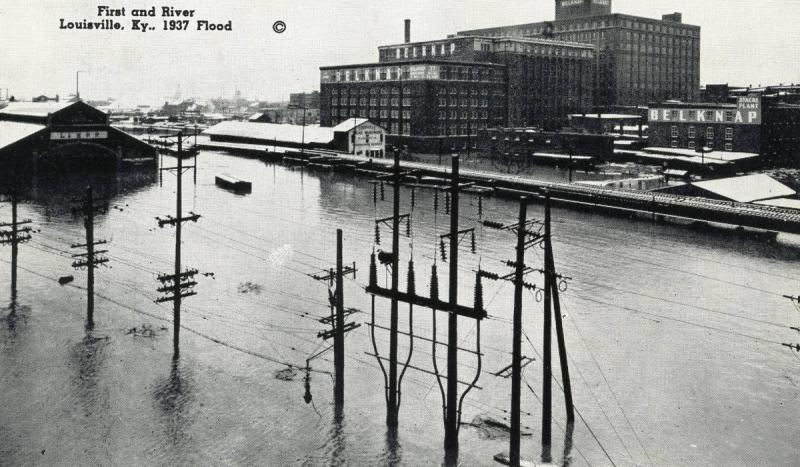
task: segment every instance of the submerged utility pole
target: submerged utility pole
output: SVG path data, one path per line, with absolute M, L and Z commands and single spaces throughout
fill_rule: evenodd
M 553 312 L 555 319 L 557 340 L 565 401 L 565 405 L 568 425 L 574 424 L 574 411 L 571 388 L 571 384 L 564 338 L 559 293 L 561 284 L 565 284 L 568 279 L 557 274 L 555 270 L 553 255 L 551 228 L 551 207 L 550 192 L 545 191 L 545 267 L 543 272 L 545 276 L 545 305 L 543 347 L 543 401 L 542 424 L 542 444 L 545 455 L 543 460 L 548 461 L 551 443 L 552 403 L 551 387 L 552 381 L 551 352 L 551 328 Z
M 11 269 L 11 296 L 12 302 L 16 300 L 17 292 L 17 273 L 18 251 L 18 244 L 30 241 L 32 230 L 30 226 L 31 220 L 27 219 L 22 221 L 18 221 L 17 209 L 18 203 L 18 197 L 16 188 L 12 188 L 9 200 L 12 208 L 12 218 L 10 223 L 6 223 L 0 224 L 0 228 L 11 228 L 8 230 L 0 230 L 0 245 L 10 244 L 12 248 Z
M 331 310 L 331 316 L 319 319 L 320 324 L 331 324 L 331 330 L 323 331 L 316 336 L 325 340 L 333 338 L 334 342 L 332 346 L 316 354 L 314 358 L 333 347 L 335 372 L 334 379 L 334 403 L 336 408 L 342 408 L 344 404 L 344 380 L 345 354 L 344 339 L 346 333 L 360 327 L 359 323 L 345 323 L 345 319 L 357 310 L 344 308 L 344 276 L 352 274 L 355 279 L 356 273 L 356 263 L 351 266 L 343 266 L 343 250 L 342 229 L 337 229 L 336 271 L 331 270 L 326 274 L 315 274 L 309 275 L 314 279 L 328 283 L 336 287 L 334 292 L 329 292 L 329 299 Z
M 445 429 L 445 450 L 457 452 L 459 447 L 458 440 L 458 407 L 457 403 L 458 393 L 458 314 L 450 313 L 448 317 L 448 352 L 447 393 Z M 449 272 L 449 303 L 451 307 L 457 305 L 458 295 L 458 249 L 459 237 L 457 233 L 459 229 L 459 156 L 453 155 L 452 162 L 450 205 L 450 249 Z
M 408 292 L 397 292 L 394 280 L 392 290 L 378 286 L 375 270 L 374 254 L 372 260 L 369 285 L 366 289 L 367 293 L 381 296 L 434 310 L 434 330 L 436 310 L 448 312 L 448 354 L 447 391 L 442 387 L 438 370 L 434 373 L 437 377 L 443 397 L 443 413 L 445 433 L 444 445 L 448 465 L 457 462 L 458 454 L 458 434 L 461 412 L 461 406 L 467 393 L 476 386 L 481 371 L 480 346 L 480 321 L 487 316 L 483 306 L 480 273 L 476 274 L 475 295 L 475 307 L 469 307 L 458 304 L 458 246 L 463 234 L 474 230 L 458 231 L 459 191 L 463 188 L 474 184 L 461 184 L 459 177 L 459 155 L 452 155 L 452 179 L 448 191 L 450 195 L 450 233 L 441 237 L 450 237 L 450 288 L 448 301 L 441 301 L 438 297 L 438 282 L 435 265 L 432 269 L 430 298 L 419 295 L 410 286 Z M 460 315 L 477 320 L 476 332 L 478 363 L 476 377 L 469 383 L 461 383 L 458 379 L 458 322 L 456 318 Z M 435 347 L 437 343 L 435 333 L 432 338 L 434 368 L 436 369 Z M 459 396 L 458 383 L 465 384 L 469 387 Z M 397 265 L 397 258 L 392 256 L 391 261 L 393 265 Z M 394 172 L 399 173 L 399 164 Z M 392 329 L 392 334 L 398 332 Z
M 521 358 L 522 308 L 522 295 L 523 289 L 526 230 L 524 227 L 527 221 L 527 198 L 523 196 L 520 200 L 519 213 L 519 225 L 516 252 L 516 263 L 514 279 L 515 287 L 513 317 L 512 370 L 511 415 L 511 433 L 509 459 L 511 466 L 520 466 L 520 443 L 521 431 L 520 427 L 521 393 Z
M 87 327 L 92 328 L 94 325 L 94 269 L 103 264 L 109 262 L 108 258 L 96 256 L 109 252 L 107 250 L 95 250 L 95 246 L 108 243 L 104 240 L 96 241 L 94 235 L 94 214 L 101 212 L 106 213 L 108 209 L 108 204 L 104 202 L 97 206 L 94 194 L 93 189 L 90 185 L 86 190 L 86 195 L 82 205 L 86 235 L 86 243 L 72 245 L 72 248 L 86 248 L 86 253 L 78 253 L 71 255 L 75 259 L 72 265 L 75 269 L 87 268 Z
M 177 167 L 162 168 L 162 170 L 175 171 L 177 180 L 176 191 L 176 217 L 169 216 L 165 219 L 157 218 L 158 225 L 162 228 L 166 225 L 175 225 L 175 252 L 174 275 L 161 274 L 157 278 L 163 285 L 157 291 L 171 293 L 172 295 L 156 299 L 157 303 L 173 301 L 173 350 L 176 357 L 179 353 L 179 337 L 181 306 L 181 299 L 197 294 L 192 288 L 198 284 L 192 279 L 199 271 L 193 270 L 181 271 L 181 243 L 182 223 L 188 221 L 196 222 L 201 216 L 192 212 L 189 216 L 183 217 L 182 212 L 182 175 L 186 169 L 183 165 L 183 154 L 182 145 L 184 134 L 180 132 L 172 137 L 177 137 Z

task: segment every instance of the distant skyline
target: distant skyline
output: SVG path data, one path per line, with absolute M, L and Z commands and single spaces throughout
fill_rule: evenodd
M 288 100 L 289 93 L 319 90 L 319 66 L 377 61 L 377 46 L 403 42 L 403 18 L 412 19 L 412 41 L 438 39 L 462 30 L 549 20 L 554 18 L 554 0 L 456 0 L 435 2 L 408 0 L 401 3 L 387 0 L 244 0 L 214 1 L 200 0 L 151 3 L 139 1 L 35 0 L 27 2 L 4 2 L 0 8 L 0 89 L 25 100 L 41 94 L 66 96 L 75 92 L 75 72 L 80 69 L 81 95 L 88 100 L 116 97 L 122 106 L 140 103 L 160 104 L 180 88 L 183 97 L 232 97 L 238 88 L 245 97 L 271 101 Z M 613 0 L 613 12 L 656 18 L 677 11 L 683 13 L 683 22 L 701 26 L 701 83 L 761 84 L 800 83 L 800 29 L 795 24 L 800 15 L 800 0 Z M 130 9 L 167 6 L 196 10 L 193 20 L 232 21 L 233 31 L 130 31 Z M 59 30 L 59 19 L 70 21 L 109 19 L 118 20 L 127 28 L 123 31 Z M 127 16 L 121 18 L 97 17 L 97 6 L 106 5 L 112 9 L 126 7 Z M 286 32 L 277 35 L 271 27 L 279 19 L 287 24 Z M 164 17 L 142 19 L 162 25 Z

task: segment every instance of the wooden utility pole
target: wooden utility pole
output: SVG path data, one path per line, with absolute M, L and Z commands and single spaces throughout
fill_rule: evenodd
M 165 219 L 157 218 L 158 225 L 162 228 L 166 225 L 174 225 L 176 229 L 175 240 L 175 259 L 173 275 L 159 275 L 157 279 L 164 285 L 157 290 L 161 292 L 171 292 L 173 296 L 168 296 L 157 299 L 157 303 L 173 301 L 173 349 L 175 357 L 179 355 L 179 339 L 181 304 L 182 298 L 197 295 L 192 289 L 198 284 L 191 278 L 199 272 L 195 270 L 189 270 L 181 273 L 181 251 L 182 223 L 188 221 L 196 222 L 201 216 L 190 212 L 187 217 L 182 217 L 182 176 L 186 167 L 183 166 L 183 153 L 182 146 L 184 134 L 180 132 L 173 136 L 177 138 L 177 167 L 163 168 L 161 170 L 175 171 L 177 179 L 176 192 L 176 217 L 169 216 Z
M 420 296 L 410 287 L 408 292 L 398 292 L 395 287 L 390 289 L 378 286 L 374 254 L 371 261 L 369 285 L 366 289 L 368 293 L 448 313 L 449 318 L 448 335 L 448 358 L 447 391 L 442 390 L 444 412 L 445 440 L 444 445 L 448 462 L 456 462 L 458 454 L 458 434 L 461 404 L 469 390 L 475 387 L 481 371 L 480 348 L 480 321 L 487 316 L 483 307 L 479 273 L 476 280 L 475 306 L 471 307 L 458 304 L 458 243 L 462 235 L 472 230 L 458 231 L 459 190 L 472 184 L 459 184 L 459 155 L 452 155 L 452 177 L 450 198 L 451 232 L 443 236 L 450 237 L 450 281 L 449 300 L 445 302 L 438 298 L 438 282 L 434 272 L 431 279 L 431 297 Z M 475 379 L 470 383 L 461 383 L 458 379 L 458 348 L 457 315 L 468 317 L 477 320 L 478 369 Z M 459 383 L 469 385 L 459 398 L 457 387 Z M 397 256 L 391 258 L 393 265 L 397 266 Z M 438 371 L 433 374 L 440 378 Z M 398 333 L 394 327 L 392 334 Z M 436 365 L 434 347 L 434 366 Z M 432 340 L 436 345 L 436 336 Z M 381 357 L 374 354 L 381 362 Z M 399 215 L 394 218 L 404 217 Z M 381 222 L 389 219 L 376 221 Z
M 543 351 L 543 394 L 542 435 L 543 461 L 549 461 L 551 443 L 552 401 L 551 387 L 552 383 L 551 343 L 552 335 L 552 317 L 554 311 L 560 363 L 567 419 L 568 424 L 574 424 L 574 409 L 571 388 L 571 384 L 566 351 L 560 306 L 559 289 L 559 281 L 567 280 L 556 273 L 554 263 L 552 247 L 551 222 L 551 207 L 550 192 L 545 191 L 545 267 L 543 271 L 545 278 L 545 289 Z
M 330 324 L 332 329 L 318 333 L 317 337 L 326 340 L 331 338 L 335 339 L 333 345 L 314 356 L 316 357 L 328 350 L 333 349 L 335 373 L 334 380 L 334 403 L 337 408 L 342 408 L 344 404 L 344 380 L 345 354 L 344 339 L 346 333 L 360 327 L 359 323 L 345 323 L 346 317 L 355 312 L 354 309 L 344 310 L 344 287 L 343 282 L 344 276 L 352 274 L 355 279 L 356 273 L 356 263 L 351 266 L 343 266 L 343 250 L 342 229 L 337 229 L 336 271 L 331 270 L 326 273 L 316 274 L 310 274 L 310 277 L 322 282 L 327 282 L 331 285 L 336 284 L 335 292 L 329 292 L 329 300 L 331 308 L 331 315 L 317 320 L 323 324 Z
M 525 228 L 527 220 L 527 197 L 521 197 L 519 209 L 519 228 L 517 234 L 516 263 L 514 279 L 515 290 L 514 297 L 513 322 L 512 367 L 511 417 L 511 433 L 509 457 L 510 465 L 516 467 L 520 466 L 520 416 L 521 404 L 520 400 L 521 384 L 521 358 L 522 308 L 523 281 L 525 269 L 524 261 L 526 248 L 525 244 L 527 232 Z
M 18 244 L 30 241 L 32 228 L 26 224 L 31 224 L 31 220 L 27 219 L 22 221 L 18 221 L 18 212 L 17 214 L 18 198 L 16 187 L 11 192 L 9 200 L 12 208 L 12 218 L 10 223 L 0 224 L 0 228 L 5 228 L 10 227 L 10 230 L 0 230 L 0 245 L 10 244 L 12 249 L 11 256 L 11 301 L 14 302 L 17 296 L 17 275 L 18 253 Z
M 458 438 L 458 348 L 458 314 L 450 313 L 448 331 L 448 350 L 447 393 L 445 429 L 445 450 L 457 452 L 459 447 Z M 457 305 L 458 295 L 458 247 L 459 237 L 457 233 L 459 229 L 459 155 L 453 155 L 452 160 L 450 221 L 450 250 L 449 273 L 449 303 L 451 307 Z
M 558 277 L 555 270 L 553 250 L 551 238 L 550 219 L 550 194 L 546 192 L 545 211 L 545 248 L 546 274 L 550 274 L 550 284 L 552 291 L 552 302 L 554 309 L 554 314 L 559 355 L 567 419 L 568 424 L 574 423 L 574 409 L 572 397 L 571 384 L 568 361 L 566 351 L 563 328 L 559 294 L 560 294 Z
M 86 194 L 82 204 L 82 211 L 84 216 L 84 220 L 86 235 L 86 244 L 72 245 L 72 248 L 86 248 L 86 253 L 77 253 L 72 255 L 75 259 L 72 265 L 75 269 L 87 268 L 87 327 L 92 328 L 94 325 L 94 269 L 103 264 L 109 262 L 108 258 L 96 256 L 108 252 L 108 250 L 95 250 L 95 245 L 106 244 L 105 240 L 95 241 L 94 232 L 94 215 L 98 212 L 107 212 L 108 207 L 107 203 L 96 204 L 96 200 L 93 193 L 93 189 L 90 185 L 86 190 Z
M 390 318 L 389 391 L 387 414 L 387 426 L 392 427 L 397 427 L 399 414 L 398 399 L 398 387 L 397 383 L 398 373 L 397 366 L 398 349 L 398 300 L 396 296 L 399 286 L 399 231 L 400 215 L 399 211 L 400 203 L 400 158 L 399 149 L 395 147 L 394 154 L 393 212 L 392 225 L 391 292 L 396 295 L 391 298 Z

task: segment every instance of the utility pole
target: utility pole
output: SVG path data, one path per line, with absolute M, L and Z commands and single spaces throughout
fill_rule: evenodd
M 450 233 L 443 235 L 450 237 L 450 282 L 449 299 L 445 302 L 438 298 L 438 282 L 434 266 L 431 281 L 431 297 L 419 296 L 415 290 L 407 292 L 396 291 L 395 280 L 391 289 L 378 286 L 374 254 L 371 260 L 370 277 L 367 293 L 405 302 L 411 304 L 446 312 L 449 316 L 448 335 L 448 356 L 447 391 L 440 387 L 443 396 L 445 437 L 444 445 L 448 462 L 455 462 L 458 454 L 458 431 L 460 423 L 461 405 L 467 393 L 475 387 L 481 371 L 480 348 L 480 321 L 487 316 L 483 307 L 480 274 L 476 274 L 475 306 L 471 307 L 458 304 L 458 244 L 463 235 L 473 229 L 458 231 L 459 190 L 474 183 L 460 184 L 459 173 L 459 155 L 452 155 L 451 183 L 450 210 L 451 219 Z M 458 376 L 458 348 L 457 319 L 459 315 L 477 320 L 478 372 L 472 383 L 464 383 L 469 387 L 459 396 L 457 389 L 459 383 Z M 400 181 L 398 160 L 395 170 L 395 179 Z M 391 260 L 393 265 L 397 265 L 396 250 Z M 391 330 L 393 335 L 397 332 L 396 328 Z M 434 347 L 434 366 L 436 366 Z M 435 334 L 432 341 L 436 344 Z M 435 375 L 439 377 L 438 370 Z
M 12 248 L 11 273 L 11 301 L 15 302 L 17 294 L 17 278 L 18 244 L 24 243 L 30 240 L 32 230 L 30 226 L 31 220 L 27 219 L 22 221 L 18 221 L 17 211 L 18 199 L 16 188 L 12 188 L 9 200 L 12 208 L 12 218 L 10 223 L 6 223 L 0 224 L 0 228 L 5 228 L 10 227 L 10 230 L 0 230 L 0 245 L 5 245 L 10 244 Z
M 524 277 L 534 270 L 525 264 L 525 250 L 543 242 L 543 236 L 539 233 L 528 228 L 539 222 L 527 219 L 527 211 L 528 197 L 521 197 L 520 202 L 518 223 L 507 226 L 497 222 L 489 221 L 484 221 L 485 226 L 499 230 L 516 231 L 517 235 L 516 260 L 505 263 L 514 268 L 514 272 L 503 276 L 487 272 L 482 272 L 483 276 L 495 280 L 509 280 L 513 282 L 515 288 L 514 299 L 512 342 L 512 364 L 510 365 L 512 382 L 511 399 L 511 432 L 509 454 L 499 454 L 495 456 L 495 460 L 501 463 L 516 467 L 520 466 L 521 462 L 520 444 L 521 428 L 520 414 L 521 408 L 521 378 L 523 357 L 521 353 L 522 321 L 522 301 L 523 287 L 532 290 L 538 290 L 537 286 L 525 282 Z M 507 371 L 508 367 L 502 371 Z
M 354 279 L 356 275 L 356 263 L 351 266 L 343 266 L 342 229 L 337 229 L 336 271 L 329 271 L 326 275 L 319 274 L 309 275 L 313 278 L 320 281 L 327 282 L 331 285 L 335 282 L 335 292 L 329 292 L 329 299 L 331 307 L 331 316 L 322 318 L 318 321 L 323 324 L 331 324 L 332 329 L 318 333 L 317 337 L 326 340 L 333 337 L 334 363 L 335 370 L 334 385 L 334 401 L 337 408 L 344 407 L 344 377 L 345 355 L 344 338 L 346 333 L 360 327 L 360 323 L 345 323 L 345 319 L 357 311 L 353 309 L 344 309 L 344 287 L 343 282 L 344 276 L 352 274 Z
M 458 315 L 450 312 L 448 327 L 448 348 L 447 397 L 447 417 L 445 423 L 445 451 L 458 452 L 458 415 L 457 411 L 458 383 L 457 375 L 458 371 Z M 455 154 L 452 159 L 452 164 L 450 221 L 450 230 L 449 293 L 449 304 L 453 306 L 457 305 L 458 293 L 458 245 L 459 239 L 457 234 L 459 223 L 459 157 Z
M 513 317 L 512 372 L 511 417 L 511 433 L 509 457 L 510 465 L 515 467 L 520 465 L 520 416 L 521 404 L 520 400 L 521 384 L 521 357 L 522 309 L 522 300 L 526 231 L 524 227 L 527 221 L 527 198 L 521 196 L 519 210 L 519 228 L 517 234 L 516 263 L 514 281 L 515 287 Z
M 551 207 L 550 192 L 545 191 L 545 267 L 543 273 L 545 277 L 545 306 L 543 348 L 543 401 L 542 424 L 542 445 L 545 453 L 543 460 L 548 461 L 551 444 L 552 402 L 551 388 L 552 380 L 551 353 L 551 331 L 553 311 L 551 305 L 554 309 L 557 339 L 567 419 L 569 425 L 574 424 L 574 411 L 569 370 L 565 344 L 559 298 L 560 284 L 565 284 L 569 278 L 558 275 L 555 270 L 552 247 L 551 222 Z
M 108 263 L 108 257 L 96 257 L 108 252 L 108 250 L 95 250 L 95 246 L 108 243 L 105 240 L 95 241 L 94 232 L 94 215 L 97 213 L 105 213 L 108 209 L 108 205 L 105 201 L 98 205 L 94 196 L 93 187 L 87 186 L 85 198 L 82 203 L 82 209 L 86 234 L 86 244 L 74 244 L 70 246 L 73 248 L 86 248 L 86 253 L 78 253 L 71 255 L 74 259 L 72 266 L 77 269 L 83 268 L 87 268 L 87 326 L 90 330 L 94 325 L 94 269 L 103 264 Z
M 176 217 L 169 216 L 165 219 L 156 218 L 160 229 L 167 225 L 174 225 L 176 229 L 175 238 L 175 262 L 173 275 L 159 275 L 157 279 L 163 284 L 157 291 L 162 292 L 171 292 L 172 296 L 167 296 L 157 299 L 157 303 L 173 301 L 173 350 L 176 358 L 179 354 L 179 338 L 181 303 L 182 298 L 197 295 L 193 288 L 197 284 L 192 278 L 199 272 L 193 269 L 181 272 L 181 241 L 182 223 L 188 221 L 196 222 L 201 216 L 192 212 L 189 216 L 183 217 L 182 212 L 182 176 L 184 172 L 182 143 L 184 135 L 180 132 L 172 137 L 177 137 L 177 167 L 163 168 L 161 170 L 175 171 L 177 180 Z

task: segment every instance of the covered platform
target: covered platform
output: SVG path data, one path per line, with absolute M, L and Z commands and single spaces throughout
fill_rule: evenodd
M 110 125 L 107 114 L 81 101 L 71 102 L 13 102 L 0 109 L 0 169 L 20 175 L 36 173 L 42 171 L 71 172 L 92 171 L 109 171 L 137 167 L 149 167 L 154 169 L 156 164 L 156 152 L 153 147 Z

